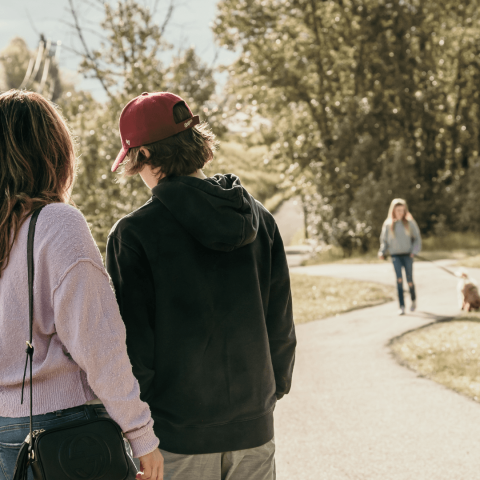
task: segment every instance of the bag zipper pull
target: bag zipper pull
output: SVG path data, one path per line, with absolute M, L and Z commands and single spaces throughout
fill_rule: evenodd
M 32 434 L 33 434 L 33 438 L 41 433 L 45 432 L 45 429 L 41 429 L 37 430 L 34 430 Z M 31 439 L 30 433 L 26 436 L 25 443 L 32 444 Z

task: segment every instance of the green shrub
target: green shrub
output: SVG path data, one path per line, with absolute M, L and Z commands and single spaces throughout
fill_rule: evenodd
M 447 250 L 480 249 L 480 235 L 472 232 L 449 232 L 443 235 L 437 235 L 425 238 L 422 243 L 422 249 L 426 251 Z

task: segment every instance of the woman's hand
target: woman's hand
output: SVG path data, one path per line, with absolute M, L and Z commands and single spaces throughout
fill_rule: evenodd
M 152 452 L 139 458 L 141 467 L 141 472 L 135 477 L 140 480 L 163 480 L 164 462 L 163 456 L 158 448 Z
M 412 253 L 410 255 L 411 258 L 414 258 L 415 255 Z
M 378 257 L 380 258 L 378 259 L 385 260 L 385 256 L 383 255 L 379 255 Z

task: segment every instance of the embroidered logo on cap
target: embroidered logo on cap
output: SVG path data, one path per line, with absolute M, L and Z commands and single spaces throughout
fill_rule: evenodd
M 184 127 L 186 128 L 192 123 L 192 119 L 190 119 L 190 120 L 184 123 Z
M 130 144 L 130 140 L 126 140 L 126 142 L 129 146 Z

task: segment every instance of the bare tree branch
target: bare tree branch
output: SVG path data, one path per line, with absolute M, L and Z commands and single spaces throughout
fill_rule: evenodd
M 160 0 L 154 0 L 154 2 L 153 6 L 151 10 L 152 10 L 152 17 L 154 17 L 156 13 L 158 7 L 159 1 Z
M 93 8 L 99 12 L 99 13 L 103 13 L 104 11 L 104 2 L 100 1 L 82 0 L 82 3 L 87 5 Z
M 96 77 L 100 82 L 106 93 L 111 100 L 115 101 L 115 97 L 113 96 L 105 82 L 100 70 L 100 68 L 96 59 L 90 51 L 84 37 L 82 29 L 79 22 L 78 16 L 73 3 L 73 0 L 69 0 L 70 11 L 72 15 L 74 22 L 76 31 L 84 50 L 83 55 L 90 61 Z
M 210 69 L 211 68 L 213 70 L 218 59 L 220 53 L 220 49 L 216 47 L 214 57 L 211 63 Z
M 38 36 L 40 36 L 40 33 L 36 27 L 32 19 L 28 10 L 28 9 L 25 8 L 25 12 L 31 26 L 33 30 L 37 35 Z
M 76 49 L 72 47 L 70 47 L 64 44 L 62 44 L 62 48 L 74 54 L 79 56 L 83 56 L 84 54 L 83 52 Z
M 126 50 L 125 50 L 123 42 L 117 31 L 115 27 L 114 19 L 110 18 L 109 20 L 109 24 L 111 31 L 115 33 L 114 34 L 118 41 L 121 46 L 121 54 L 123 61 L 123 67 L 124 75 L 126 75 L 128 69 L 128 65 L 133 63 L 135 62 L 134 58 L 130 59 L 128 58 Z
M 84 56 L 84 53 L 72 47 L 68 47 L 68 46 L 62 44 L 62 48 L 76 55 L 80 56 Z M 121 78 L 125 77 L 123 73 L 121 73 L 115 72 L 111 70 L 105 70 L 105 73 L 108 73 L 109 76 L 115 76 Z M 94 76 L 87 76 L 87 78 L 93 78 L 97 79 L 96 73 L 92 75 Z
M 108 39 L 107 37 L 98 32 L 99 31 L 94 29 L 83 27 L 82 26 L 82 31 L 85 32 L 92 34 L 96 36 L 102 40 L 107 41 Z M 75 25 L 71 23 L 65 22 L 64 24 L 69 27 L 76 29 L 76 27 Z
M 170 0 L 169 6 L 164 20 L 162 25 L 160 28 L 160 33 L 162 37 L 163 37 L 167 26 L 171 19 L 175 7 L 174 5 L 174 1 L 176 0 Z

